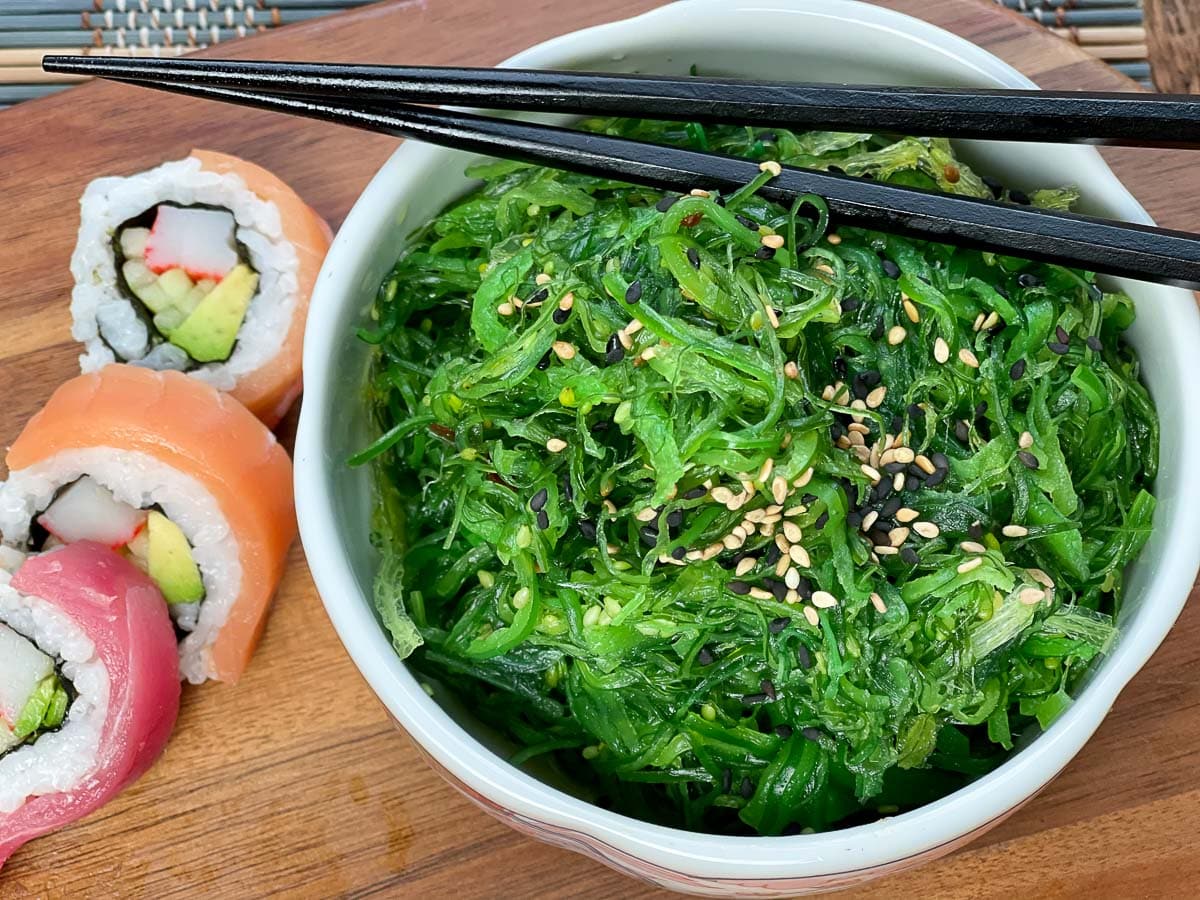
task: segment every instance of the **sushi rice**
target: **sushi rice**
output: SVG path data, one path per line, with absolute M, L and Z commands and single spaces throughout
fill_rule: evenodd
M 0 487 L 0 531 L 6 545 L 23 550 L 28 544 L 33 520 L 48 507 L 60 489 L 87 475 L 110 491 L 117 500 L 140 510 L 156 506 L 181 529 L 190 544 L 205 587 L 205 598 L 198 604 L 173 604 L 170 608 L 176 626 L 187 634 L 180 645 L 180 674 L 192 684 L 204 683 L 208 670 L 208 651 L 217 638 L 241 589 L 242 575 L 238 541 L 221 512 L 216 500 L 196 479 L 147 454 L 113 447 L 92 447 L 67 450 L 11 474 L 9 480 Z
M 58 671 L 73 684 L 76 694 L 60 727 L 39 737 L 35 743 L 17 747 L 0 757 L 0 814 L 12 813 L 32 797 L 69 791 L 77 787 L 94 769 L 109 707 L 110 689 L 109 673 L 97 653 L 93 642 L 79 625 L 63 612 L 41 598 L 20 593 L 11 586 L 11 573 L 0 568 L 0 622 L 30 641 L 38 650 L 58 661 Z M 4 554 L 9 561 L 20 556 Z
M 240 378 L 264 367 L 279 354 L 299 305 L 298 258 L 295 246 L 287 239 L 277 205 L 254 194 L 239 175 L 205 170 L 198 159 L 191 157 L 126 177 L 104 177 L 91 182 L 81 199 L 81 227 L 70 267 L 75 281 L 71 305 L 73 337 L 86 346 L 80 360 L 83 372 L 94 371 L 117 360 L 158 369 L 180 369 L 222 391 L 232 391 Z M 196 364 L 184 351 L 166 341 L 157 343 L 135 300 L 121 289 L 113 241 L 124 224 L 163 203 L 187 207 L 200 205 L 228 210 L 236 221 L 236 238 L 249 254 L 248 261 L 260 278 L 230 357 L 222 362 Z

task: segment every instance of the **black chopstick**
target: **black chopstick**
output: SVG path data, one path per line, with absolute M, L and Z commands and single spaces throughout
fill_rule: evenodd
M 489 108 L 747 124 L 802 129 L 865 131 L 1024 141 L 1081 142 L 1173 147 L 1200 146 L 1200 96 L 1127 93 L 1100 93 L 758 82 L 734 79 L 508 69 L 415 67 L 252 61 L 49 56 L 42 62 L 46 71 L 92 75 L 134 81 L 164 80 L 265 92 L 395 102 L 485 106 Z
M 799 168 L 786 167 L 759 191 L 767 198 L 788 205 L 807 193 L 825 197 L 832 222 L 977 248 L 1148 281 L 1200 288 L 1200 235 L 923 190 Z M 401 104 L 379 107 L 165 81 L 145 84 L 163 90 L 318 119 L 488 155 L 547 165 L 683 193 L 697 187 L 731 192 L 762 173 L 754 161 L 562 128 Z

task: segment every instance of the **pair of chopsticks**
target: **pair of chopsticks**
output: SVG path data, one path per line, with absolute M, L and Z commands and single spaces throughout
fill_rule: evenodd
M 498 157 L 552 166 L 678 192 L 698 187 L 731 192 L 761 174 L 754 161 L 562 128 L 412 105 L 428 103 L 472 103 L 497 108 L 805 128 L 875 131 L 996 139 L 1117 143 L 1144 146 L 1200 146 L 1200 98 L 1167 95 L 1058 93 L 1034 91 L 962 90 L 752 82 L 729 79 L 492 69 L 421 68 L 212 60 L 46 57 L 47 71 L 93 75 L 204 98 L 309 117 Z M 1144 280 L 1200 288 L 1200 235 L 911 188 L 802 168 L 786 167 L 760 190 L 768 199 L 788 205 L 806 193 L 825 197 L 833 222 L 961 245 Z

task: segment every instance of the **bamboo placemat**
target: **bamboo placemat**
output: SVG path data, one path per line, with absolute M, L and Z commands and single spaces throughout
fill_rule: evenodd
M 295 22 L 304 21 L 365 4 L 372 0 L 0 0 L 0 108 L 28 99 L 50 94 L 79 79 L 75 76 L 48 75 L 40 70 L 41 57 L 48 52 L 80 52 L 88 54 L 173 56 Z M 1152 87 L 1141 0 L 995 0 L 1040 23 L 1148 87 Z M 519 0 L 510 0 L 514 5 L 519 12 Z M 432 0 L 450 4 L 456 0 Z

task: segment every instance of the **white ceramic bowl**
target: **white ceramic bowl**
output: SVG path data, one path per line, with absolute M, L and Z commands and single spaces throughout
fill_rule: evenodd
M 876 823 L 823 834 L 773 838 L 715 837 L 651 825 L 592 806 L 519 770 L 488 747 L 498 745 L 464 710 L 449 712 L 429 697 L 395 654 L 369 600 L 375 563 L 368 541 L 370 499 L 366 472 L 348 470 L 343 461 L 372 436 L 360 398 L 368 351 L 353 335 L 408 234 L 469 186 L 462 172 L 468 156 L 408 142 L 395 153 L 364 192 L 340 230 L 322 270 L 309 317 L 304 357 L 306 391 L 296 447 L 296 488 L 302 538 L 314 579 L 341 639 L 375 692 L 432 763 L 465 794 L 518 829 L 668 887 L 705 894 L 785 895 L 835 888 L 936 857 L 990 828 L 1034 795 L 1065 766 L 1093 733 L 1121 690 L 1163 639 L 1181 609 L 1197 571 L 1200 527 L 1200 419 L 1185 410 L 1190 363 L 1200 342 L 1200 318 L 1188 293 L 1137 283 L 1121 284 L 1137 301 L 1138 321 L 1130 333 L 1163 423 L 1155 532 L 1131 576 L 1119 642 L 1060 721 L 992 773 L 931 805 Z M 683 74 L 694 61 L 706 72 L 776 79 L 1026 87 L 1033 83 L 987 52 L 929 24 L 869 5 L 841 0 L 695 0 L 673 4 L 637 18 L 560 37 L 514 56 L 508 65 Z M 1148 216 L 1091 148 L 960 142 L 959 151 L 982 170 L 1022 187 L 1076 183 L 1083 189 L 1084 211 L 1148 223 Z

